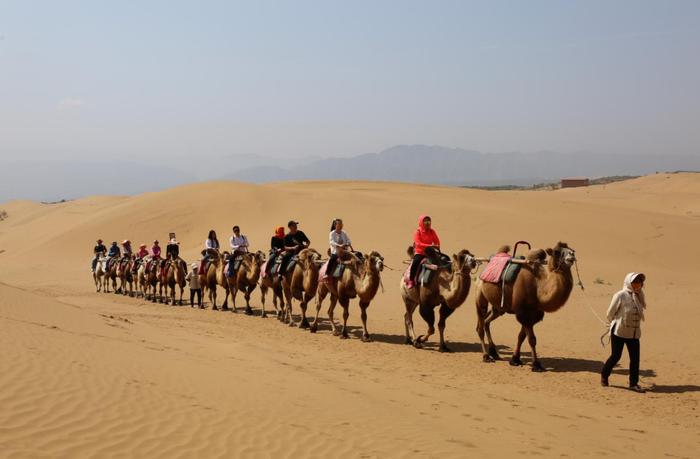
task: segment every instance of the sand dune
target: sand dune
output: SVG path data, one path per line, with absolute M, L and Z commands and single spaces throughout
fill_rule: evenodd
M 700 174 L 661 174 L 604 186 L 541 192 L 496 192 L 375 182 L 314 182 L 253 185 L 224 182 L 200 184 L 132 197 L 94 197 L 54 205 L 20 202 L 2 204 L 10 218 L 0 223 L 0 369 L 0 457 L 460 457 L 480 455 L 695 457 L 699 448 L 700 354 L 697 337 L 700 251 L 692 240 L 700 231 Z M 89 266 L 94 239 L 148 241 L 177 232 L 184 259 L 195 260 L 210 227 L 227 238 L 232 224 L 240 224 L 255 248 L 266 249 L 273 228 L 295 217 L 317 248 L 325 250 L 329 223 L 335 216 L 342 217 L 357 249 L 381 251 L 392 270 L 384 271 L 384 291 L 369 308 L 369 327 L 375 342 L 365 344 L 356 338 L 344 342 L 332 336 L 326 323 L 316 335 L 255 317 L 158 305 L 124 297 L 94 293 Z M 456 353 L 440 355 L 433 344 L 422 351 L 403 345 L 403 308 L 397 287 L 411 233 L 420 213 L 430 213 L 447 252 L 466 248 L 479 255 L 490 255 L 499 245 L 525 239 L 542 248 L 563 240 L 576 249 L 586 292 L 575 291 L 567 305 L 535 328 L 547 374 L 533 374 L 525 367 L 481 363 L 472 295 L 448 321 L 447 336 Z M 617 387 L 599 388 L 597 372 L 607 352 L 598 341 L 602 328 L 588 307 L 601 316 L 626 272 L 636 270 L 646 272 L 649 309 L 642 339 L 642 383 L 655 390 L 641 396 L 624 390 L 626 357 L 610 381 Z M 493 323 L 494 337 L 506 356 L 518 333 L 512 316 Z M 350 324 L 360 325 L 358 307 L 352 306 Z M 252 306 L 260 305 L 257 291 Z M 418 330 L 426 328 L 417 317 Z

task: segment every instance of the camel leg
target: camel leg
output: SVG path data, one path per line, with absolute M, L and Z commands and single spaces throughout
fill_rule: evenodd
M 335 336 L 339 336 L 340 332 L 337 327 L 334 320 L 334 310 L 337 303 L 338 298 L 331 293 L 330 303 L 328 311 L 328 315 L 332 330 L 332 334 Z
M 311 328 L 309 323 L 306 314 L 308 302 L 312 299 L 305 291 L 304 293 L 300 305 L 302 316 L 301 322 L 299 324 L 299 328 L 306 329 Z
M 347 326 L 347 321 L 349 317 L 349 302 L 350 302 L 348 298 L 339 298 L 340 303 L 343 308 L 343 324 L 340 335 L 341 339 L 348 339 L 349 337 Z
M 495 360 L 502 360 L 498 352 L 495 344 L 491 335 L 490 324 L 495 320 L 500 317 L 503 313 L 492 309 L 489 315 L 484 322 L 484 329 L 489 343 L 488 350 L 489 356 Z
M 521 329 L 519 333 L 516 348 L 510 360 L 510 365 L 515 366 L 521 366 L 522 364 L 520 357 L 522 343 L 523 343 L 527 335 L 526 331 L 525 326 L 521 326 Z
M 316 301 L 316 308 L 315 317 L 313 322 L 310 327 L 310 333 L 316 333 L 318 329 L 318 325 L 320 310 L 322 306 L 323 301 L 327 295 L 328 291 L 325 287 L 319 287 L 317 294 Z
M 285 298 L 285 316 L 283 322 L 286 321 L 290 327 L 294 327 L 293 308 L 293 298 L 291 292 L 287 292 L 285 288 L 284 294 Z
M 361 310 L 361 318 L 363 326 L 363 330 L 362 341 L 365 342 L 371 342 L 371 338 L 367 328 L 367 309 L 370 303 L 368 302 L 360 301 L 359 303 Z
M 454 309 L 449 308 L 449 306 L 444 302 L 442 302 L 440 307 L 439 314 L 438 328 L 440 340 L 440 346 L 439 348 L 440 352 L 452 352 L 450 348 L 446 345 L 444 337 L 444 332 L 447 318 L 454 312 Z
M 214 310 L 218 310 L 218 308 L 216 304 L 216 286 L 212 287 L 214 288 L 209 289 L 209 297 L 210 301 L 212 304 L 212 309 Z
M 405 311 L 404 320 L 406 332 L 406 339 L 405 343 L 410 345 L 414 345 L 419 348 L 423 346 L 417 340 L 414 328 L 413 319 L 413 314 L 417 306 L 418 305 L 409 299 L 405 299 L 406 313 Z
M 266 319 L 267 315 L 265 308 L 265 298 L 267 291 L 267 287 L 266 287 L 262 284 L 260 285 L 261 299 L 261 306 L 262 310 L 261 317 Z
M 419 312 L 421 316 L 426 322 L 428 326 L 428 330 L 426 334 L 416 338 L 416 343 L 424 343 L 434 334 L 435 330 L 434 323 L 435 325 L 435 312 L 433 307 L 428 305 L 419 305 Z
M 246 315 L 254 315 L 254 313 L 250 305 L 250 301 L 251 295 L 255 286 L 251 287 L 250 284 L 246 284 L 244 292 L 244 299 L 246 303 L 245 312 Z
M 537 340 L 534 331 L 534 325 L 525 327 L 528 339 L 528 343 L 532 351 L 532 359 L 533 357 L 532 366 L 532 372 L 544 372 L 545 370 L 538 358 L 536 350 L 536 344 Z
M 224 311 L 228 311 L 229 309 L 228 304 L 228 300 L 229 296 L 231 293 L 230 288 L 227 282 L 225 284 L 226 286 L 224 287 L 225 293 L 225 298 L 221 308 L 223 312 Z M 233 307 L 233 312 L 235 313 L 236 312 L 235 307 L 235 303 Z

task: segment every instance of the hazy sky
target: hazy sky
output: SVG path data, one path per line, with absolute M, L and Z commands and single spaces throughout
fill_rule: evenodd
M 161 158 L 170 155 L 229 154 L 308 155 L 337 156 L 378 151 L 396 144 L 426 143 L 496 152 L 534 150 L 700 154 L 700 1 L 397 1 L 188 1 L 0 1 L 0 158 Z

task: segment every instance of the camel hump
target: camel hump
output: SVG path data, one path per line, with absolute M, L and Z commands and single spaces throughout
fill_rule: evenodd
M 414 256 L 415 252 L 414 246 L 412 245 L 407 248 L 407 253 L 410 258 L 412 258 Z
M 526 258 L 530 261 L 540 262 L 544 262 L 546 258 L 546 252 L 542 249 L 534 249 L 529 252 Z
M 511 249 L 511 246 L 509 245 L 502 245 L 497 249 L 497 253 L 510 253 Z

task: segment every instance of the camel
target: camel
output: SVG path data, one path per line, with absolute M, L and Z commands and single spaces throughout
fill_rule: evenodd
M 299 324 L 299 328 L 308 328 L 309 324 L 306 314 L 308 302 L 315 297 L 318 288 L 319 270 L 323 262 L 321 259 L 321 254 L 312 248 L 307 248 L 299 252 L 297 261 L 292 272 L 284 275 L 282 281 L 282 285 L 285 298 L 285 306 L 283 312 L 282 321 L 288 323 L 290 327 L 295 325 L 292 313 L 292 303 L 293 299 L 300 301 L 300 305 L 302 316 Z
M 134 280 L 133 275 L 133 261 L 130 257 L 126 256 L 117 262 L 117 276 L 119 280 L 119 290 L 123 295 L 127 295 L 133 296 L 133 284 Z
M 168 304 L 168 296 L 170 299 L 170 304 L 175 305 L 176 290 L 176 286 L 179 287 L 179 305 L 183 305 L 183 296 L 186 283 L 185 279 L 186 275 L 185 271 L 186 265 L 184 261 L 177 258 L 168 264 L 164 281 L 167 294 L 165 299 L 165 303 Z
M 516 318 L 522 326 L 518 336 L 516 348 L 509 362 L 514 366 L 522 366 L 520 357 L 522 343 L 527 336 L 532 352 L 532 371 L 544 371 L 536 352 L 536 337 L 534 333 L 534 325 L 541 321 L 545 314 L 557 311 L 566 303 L 574 285 L 571 269 L 576 260 L 575 251 L 565 243 L 559 241 L 554 247 L 543 250 L 532 250 L 527 257 L 528 263 L 523 265 L 514 283 L 505 285 L 504 293 L 501 284 L 477 282 L 476 305 L 478 320 L 476 331 L 481 341 L 484 363 L 500 359 L 490 331 L 490 323 L 505 313 L 515 314 Z M 484 340 L 485 334 L 489 340 L 488 348 Z
M 119 260 L 115 259 L 106 270 L 104 275 L 105 289 L 105 293 L 110 293 L 110 282 L 111 282 L 114 293 L 119 293 L 117 286 L 117 271 Z
M 272 295 L 273 305 L 276 311 L 277 318 L 282 321 L 283 317 L 284 305 L 284 298 L 282 282 L 277 274 L 273 274 L 260 277 L 261 304 L 262 310 L 261 317 L 266 318 L 267 314 L 265 308 L 265 300 L 268 290 L 272 289 Z
M 256 286 L 260 277 L 262 266 L 265 260 L 265 255 L 260 251 L 253 253 L 248 253 L 242 254 L 242 259 L 241 264 L 232 277 L 225 276 L 227 295 L 223 305 L 226 305 L 230 293 L 232 301 L 232 311 L 237 313 L 235 302 L 238 290 L 244 291 L 244 296 L 246 303 L 245 312 L 248 316 L 254 314 L 250 305 L 250 297 Z
M 316 316 L 309 330 L 314 333 L 318 330 L 319 313 L 323 301 L 329 293 L 331 297 L 328 314 L 334 336 L 340 335 L 341 339 L 348 339 L 347 322 L 349 315 L 349 304 L 351 299 L 358 297 L 361 310 L 361 318 L 363 325 L 362 341 L 367 342 L 371 341 L 370 335 L 367 329 L 367 309 L 376 295 L 381 282 L 381 273 L 384 267 L 384 259 L 378 252 L 374 251 L 360 259 L 354 254 L 350 254 L 350 262 L 341 261 L 346 267 L 341 278 L 331 282 L 319 283 L 317 293 Z M 337 301 L 343 308 L 343 329 L 339 332 L 334 322 L 333 313 Z
M 405 316 L 406 344 L 413 344 L 416 348 L 420 348 L 434 332 L 435 312 L 435 306 L 440 305 L 438 326 L 440 341 L 439 352 L 452 352 L 445 342 L 444 333 L 447 318 L 467 299 L 471 284 L 471 270 L 477 266 L 477 261 L 468 250 L 464 249 L 452 256 L 451 271 L 438 266 L 438 272 L 433 274 L 428 284 L 422 286 L 418 284 L 409 290 L 402 277 L 400 284 L 400 292 L 406 308 Z M 418 305 L 420 314 L 428 325 L 427 335 L 422 336 L 416 336 L 413 323 L 413 313 Z
M 100 258 L 97 263 L 94 271 L 93 272 L 93 278 L 96 288 L 96 292 L 101 292 L 104 286 L 105 273 L 106 267 L 106 258 Z
M 157 260 L 150 259 L 148 260 L 144 260 L 138 270 L 138 282 L 142 290 L 142 293 L 145 300 L 150 300 L 155 303 L 157 299 L 156 293 L 159 277 L 158 270 L 159 272 L 159 264 Z
M 223 255 L 218 253 L 214 254 L 213 253 L 209 255 L 212 261 L 208 266 L 205 274 L 199 274 L 204 295 L 205 290 L 209 290 L 209 299 L 212 305 L 212 310 L 219 310 L 216 303 L 217 293 L 217 285 L 220 285 L 227 289 L 227 284 L 225 281 L 225 265 Z M 222 310 L 227 310 L 227 307 L 222 307 Z

